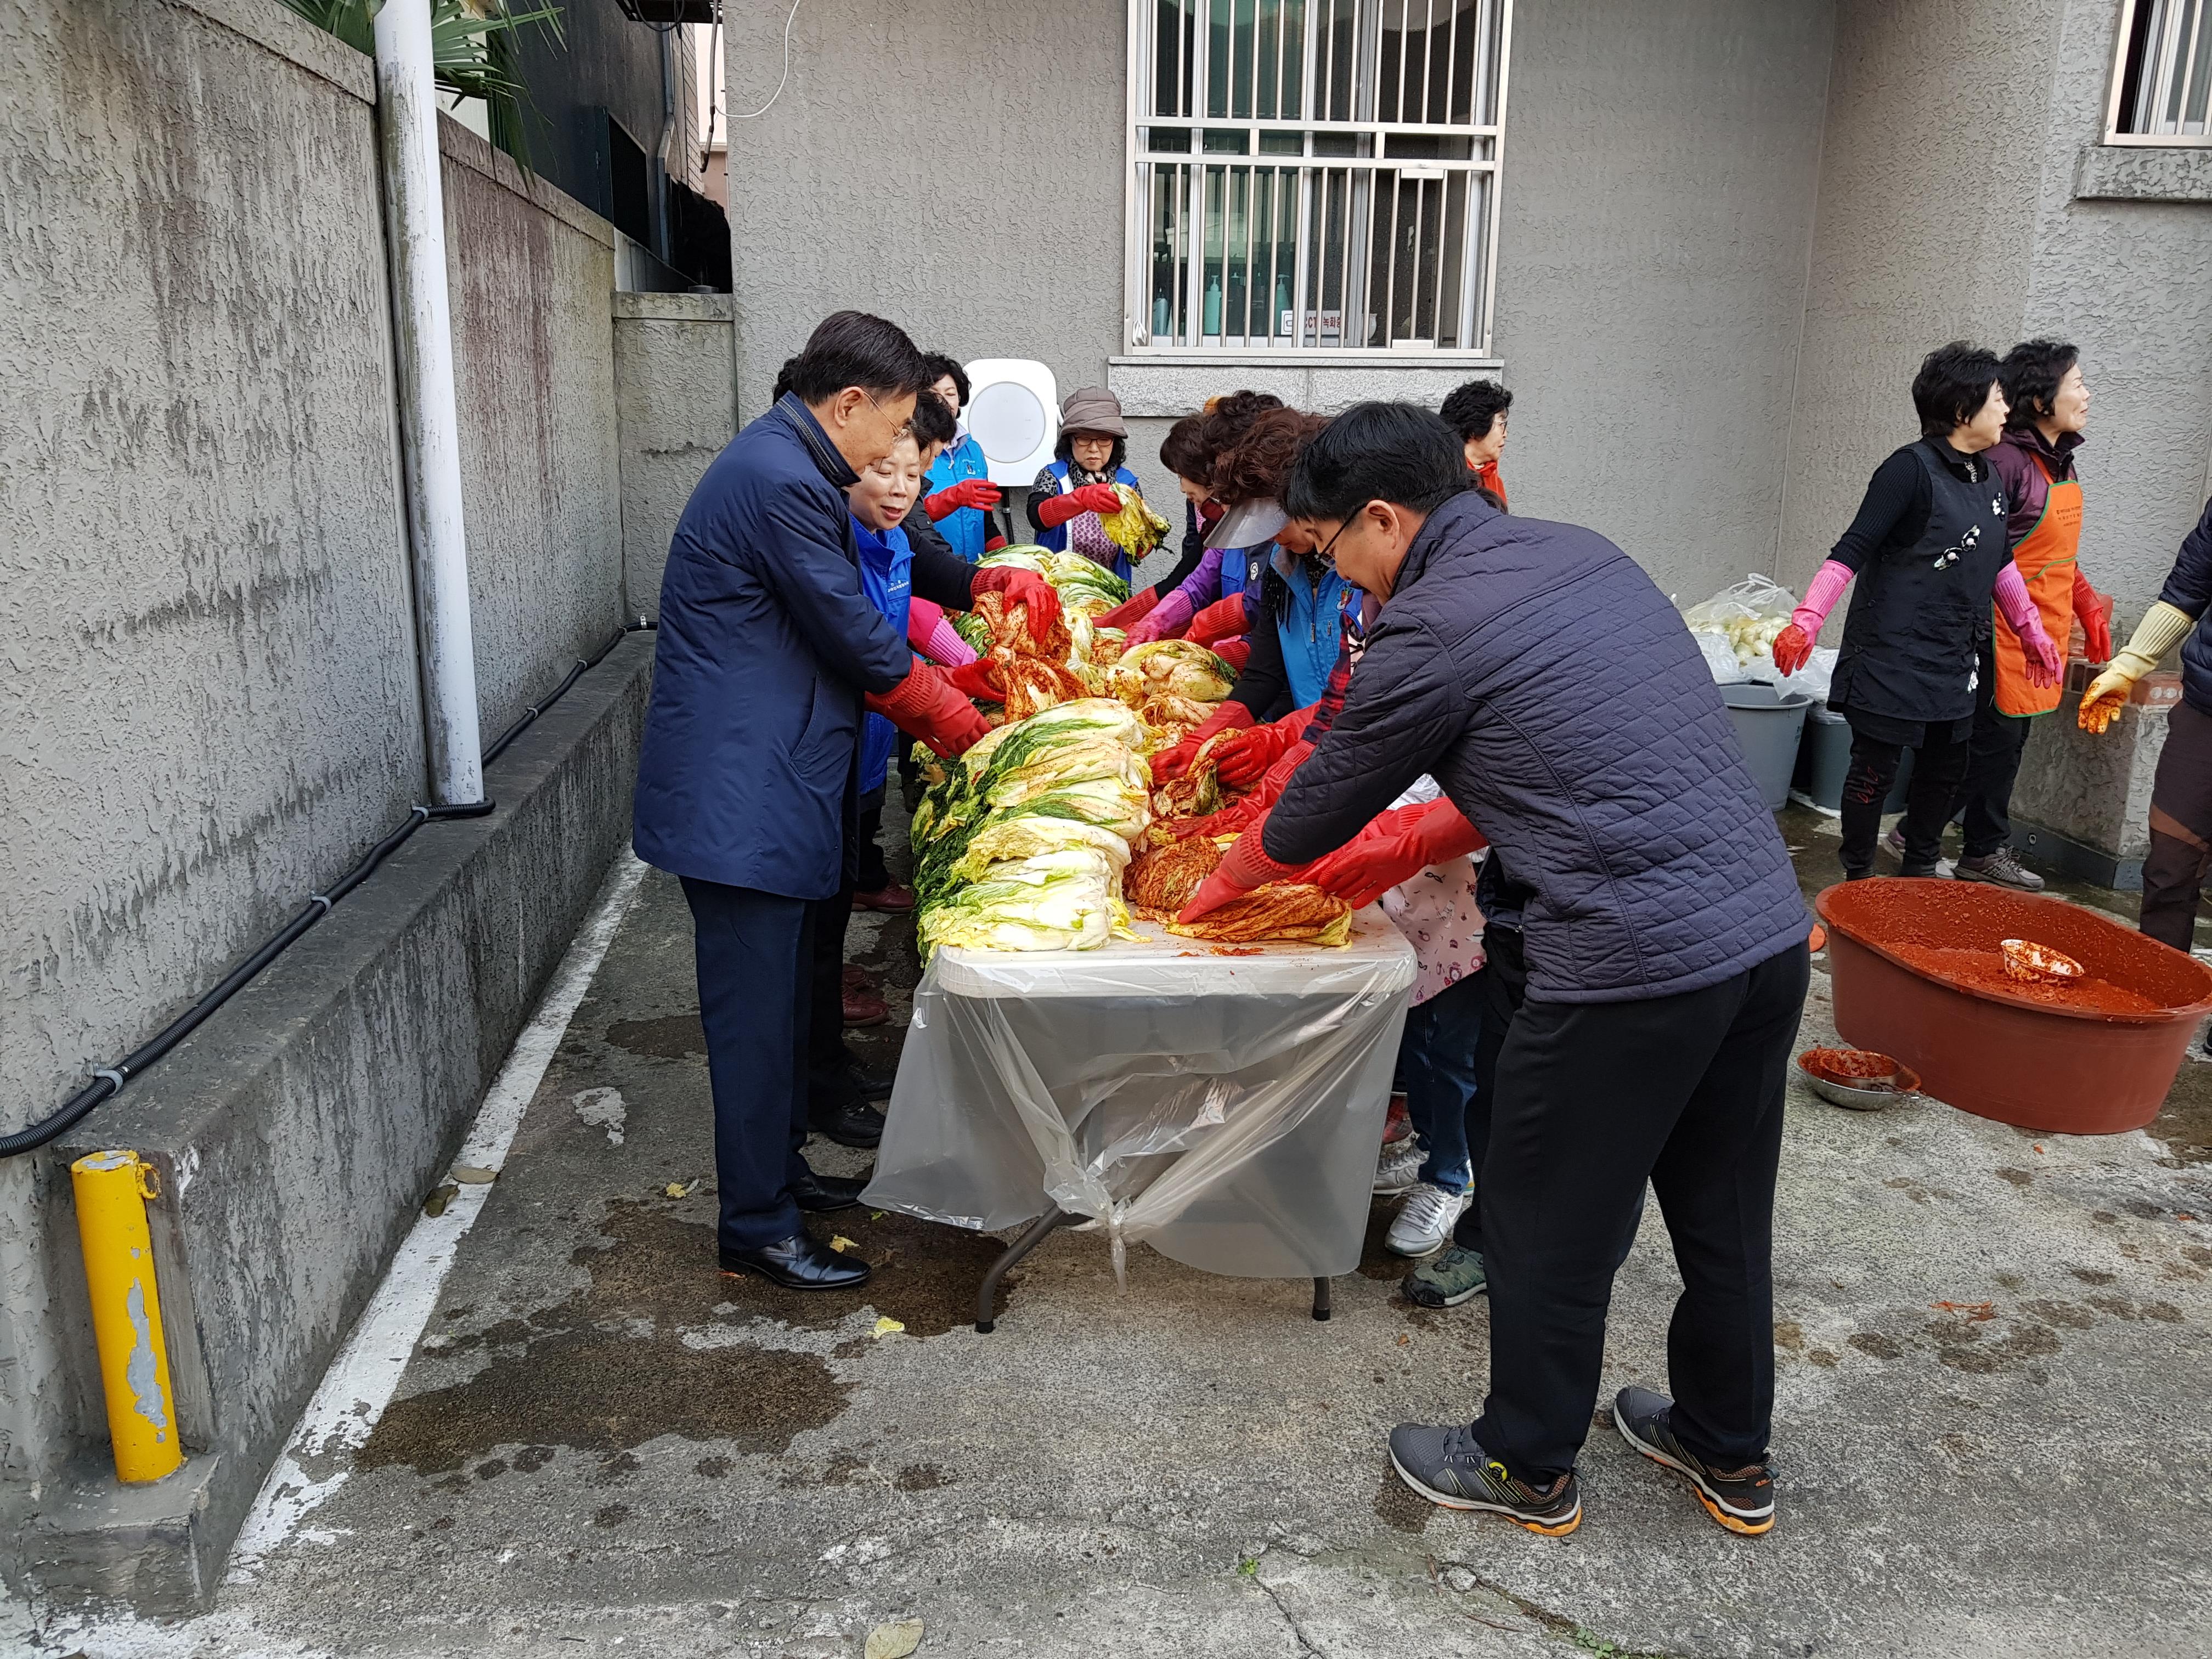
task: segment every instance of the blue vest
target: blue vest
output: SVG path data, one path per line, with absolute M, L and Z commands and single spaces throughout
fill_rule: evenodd
M 1054 551 L 1066 551 L 1068 544 L 1067 527 L 1065 524 L 1042 530 L 1038 535 L 1037 544 Z M 1069 462 L 1064 459 L 1055 459 L 1047 470 L 1057 483 L 1054 495 L 1066 494 L 1070 471 Z M 1127 556 L 1117 549 L 1111 568 L 1115 574 L 1126 581 L 1131 579 L 1134 568 Z M 1138 478 L 1125 465 L 1117 470 L 1115 482 L 1134 490 L 1139 489 Z
M 1276 622 L 1294 708 L 1306 708 L 1320 701 L 1344 647 L 1344 617 L 1348 605 L 1356 605 L 1358 590 L 1350 587 L 1333 568 L 1324 568 L 1316 582 L 1307 562 L 1277 550 L 1273 555 L 1274 567 L 1288 588 L 1289 603 Z
M 1275 550 L 1274 543 L 1269 542 L 1253 548 L 1222 550 L 1218 599 L 1227 599 L 1258 588 L 1259 572 Z
M 908 624 L 911 595 L 910 575 L 912 549 L 903 529 L 896 526 L 879 533 L 854 519 L 854 530 L 859 552 L 861 584 L 866 597 L 904 638 Z M 872 712 L 866 716 L 860 748 L 859 789 L 864 794 L 885 786 L 887 769 L 899 741 L 899 731 L 887 717 Z
M 988 478 L 988 462 L 979 445 L 971 435 L 963 437 L 956 446 L 939 453 L 924 477 L 925 494 L 934 494 L 969 479 Z M 957 556 L 973 564 L 981 558 L 989 533 L 989 520 L 984 509 L 963 507 L 935 522 L 937 529 Z

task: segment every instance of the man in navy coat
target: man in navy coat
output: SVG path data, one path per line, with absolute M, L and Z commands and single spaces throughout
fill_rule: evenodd
M 929 378 L 921 354 L 896 325 L 853 311 L 827 318 L 787 369 L 791 391 L 738 434 L 702 478 L 678 525 L 664 576 L 654 674 L 634 803 L 634 847 L 641 859 L 680 877 L 695 921 L 698 987 L 715 1110 L 720 1264 L 797 1288 L 843 1288 L 866 1279 L 866 1264 L 830 1251 L 805 1231 L 800 1215 L 855 1204 L 862 1182 L 817 1175 L 800 1156 L 807 1129 L 807 1002 L 814 907 L 841 887 L 858 795 L 858 732 L 864 702 L 945 754 L 960 752 L 988 730 L 973 706 L 931 667 L 916 664 L 904 639 L 863 594 L 845 489 L 895 445 Z M 996 587 L 1056 611 L 1048 586 L 1028 573 L 979 571 L 960 578 L 963 609 L 974 589 Z

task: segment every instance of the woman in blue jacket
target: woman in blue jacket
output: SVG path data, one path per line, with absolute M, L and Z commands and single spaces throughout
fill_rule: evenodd
M 922 507 L 939 534 L 956 555 L 970 563 L 978 562 L 999 533 L 990 511 L 1000 503 L 1000 493 L 988 478 L 988 462 L 980 446 L 961 422 L 951 441 L 938 453 L 924 476 Z M 957 419 L 970 398 L 970 384 L 962 367 L 947 355 L 933 353 L 924 360 L 933 378 L 929 389 Z

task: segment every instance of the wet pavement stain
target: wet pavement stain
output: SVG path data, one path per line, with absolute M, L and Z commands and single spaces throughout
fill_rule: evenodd
M 678 1059 L 694 1055 L 704 1057 L 706 1051 L 702 1028 L 697 1012 L 647 1019 L 622 1021 L 609 1026 L 605 1035 L 607 1043 L 644 1057 Z
M 781 1452 L 799 1432 L 825 1426 L 843 1413 L 849 1389 L 818 1356 L 735 1346 L 695 1349 L 682 1341 L 681 1327 L 708 1322 L 730 1282 L 713 1269 L 713 1226 L 672 1215 L 666 1206 L 616 1204 L 603 1230 L 608 1249 L 580 1248 L 571 1259 L 591 1273 L 589 1283 L 568 1301 L 544 1311 L 545 1322 L 501 1322 L 507 1340 L 492 1362 L 465 1382 L 413 1395 L 389 1407 L 357 1458 L 359 1467 L 407 1466 L 427 1474 L 454 1470 L 500 1446 L 529 1444 L 512 1462 L 516 1469 L 542 1466 L 544 1448 L 562 1447 L 610 1455 L 610 1468 L 637 1467 L 627 1450 L 665 1434 L 702 1443 L 728 1441 L 746 1452 Z M 642 1322 L 651 1334 L 630 1334 Z
M 1373 1504 L 1373 1512 L 1388 1525 L 1400 1531 L 1418 1534 L 1424 1531 L 1435 1513 L 1437 1506 L 1416 1494 L 1392 1468 L 1385 1470 Z
M 872 1265 L 871 1279 L 851 1291 L 793 1292 L 753 1275 L 721 1276 L 714 1301 L 734 1305 L 738 1317 L 758 1316 L 810 1328 L 830 1328 L 856 1310 L 868 1306 L 902 1324 L 908 1337 L 928 1338 L 973 1325 L 981 1276 L 1006 1247 L 994 1237 L 933 1224 L 893 1212 L 873 1212 L 863 1206 L 813 1218 L 817 1237 L 842 1236 L 854 1241 L 853 1255 Z M 1007 1311 L 1007 1292 L 1018 1288 L 1022 1276 L 1012 1273 L 1001 1283 L 997 1310 Z
M 893 1480 L 894 1489 L 902 1492 L 917 1492 L 936 1489 L 953 1484 L 953 1478 L 946 1474 L 935 1463 L 925 1463 L 902 1467 Z

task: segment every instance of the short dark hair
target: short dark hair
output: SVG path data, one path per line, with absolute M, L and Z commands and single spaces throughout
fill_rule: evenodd
M 1346 520 L 1370 501 L 1384 501 L 1425 514 L 1434 511 L 1470 484 L 1461 438 L 1438 415 L 1406 402 L 1367 402 L 1346 410 L 1304 447 L 1289 478 L 1283 503 L 1289 516 L 1310 520 Z
M 1441 418 L 1458 433 L 1463 443 L 1487 437 L 1496 419 L 1505 416 L 1513 400 L 1513 394 L 1494 380 L 1477 380 L 1462 384 L 1444 398 L 1441 410 Z
M 1113 436 L 1110 459 L 1104 471 L 1110 476 L 1119 471 L 1125 463 L 1127 440 L 1123 436 Z M 1073 442 L 1080 428 L 1063 428 L 1055 445 L 1054 453 L 1057 459 L 1073 464 Z M 1092 433 L 1093 436 L 1107 436 L 1111 434 Z
M 947 446 L 952 443 L 957 434 L 957 418 L 936 395 L 925 392 L 917 397 L 911 424 L 917 443 L 925 447 L 933 443 Z
M 2049 338 L 2038 338 L 2015 344 L 2000 363 L 2000 377 L 2010 407 L 2008 424 L 2020 428 L 2032 426 L 2038 418 L 2048 416 L 2053 413 L 2053 402 L 2061 382 L 2079 361 L 2079 352 L 2073 344 Z
M 781 367 L 771 392 L 771 402 L 778 402 L 791 390 L 793 372 L 799 359 L 795 356 L 786 359 Z
M 1960 339 L 1943 345 L 1927 354 L 1911 385 L 1911 394 L 1923 437 L 1947 437 L 1956 427 L 1970 422 L 1985 404 L 1990 387 L 2000 380 L 2000 364 L 1995 355 L 1986 349 Z
M 927 385 L 933 386 L 937 380 L 949 377 L 953 380 L 961 407 L 964 410 L 971 400 L 971 384 L 962 366 L 950 356 L 941 353 L 925 354 L 924 361 Z
M 889 320 L 852 309 L 835 313 L 817 325 L 800 353 L 785 366 L 787 387 L 810 405 L 822 404 L 846 387 L 858 386 L 872 395 L 918 393 L 932 383 L 922 355 L 902 329 Z

